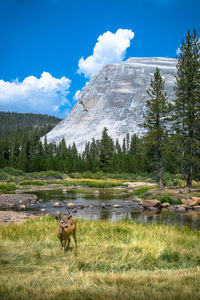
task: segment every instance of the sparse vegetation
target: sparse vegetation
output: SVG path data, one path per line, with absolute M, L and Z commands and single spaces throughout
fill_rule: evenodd
M 138 195 L 136 196 L 141 197 L 143 194 L 152 189 L 154 189 L 154 187 L 142 187 L 138 188 L 129 194 L 134 195 Z
M 0 225 L 0 266 L 1 270 L 0 285 L 0 293 L 1 299 L 89 299 L 162 299 L 164 294 L 165 299 L 199 299 L 200 289 L 199 285 L 200 275 L 199 271 L 200 261 L 199 251 L 200 243 L 200 232 L 184 227 L 182 228 L 151 224 L 136 224 L 130 221 L 115 223 L 77 220 L 78 252 L 75 251 L 73 241 L 71 250 L 63 254 L 55 232 L 57 224 L 53 217 L 42 217 L 29 220 L 20 225 Z

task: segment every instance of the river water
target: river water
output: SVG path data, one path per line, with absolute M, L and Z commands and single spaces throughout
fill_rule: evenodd
M 66 205 L 70 202 L 78 206 L 77 212 L 72 211 L 73 217 L 78 218 L 101 220 L 112 221 L 116 221 L 124 219 L 130 219 L 137 222 L 152 223 L 160 223 L 168 225 L 188 226 L 200 230 L 200 211 L 189 210 L 187 213 L 175 213 L 165 209 L 162 210 L 158 213 L 154 213 L 147 211 L 141 209 L 139 204 L 134 199 L 122 194 L 113 192 L 109 193 L 102 190 L 98 194 L 94 194 L 94 190 L 87 190 L 87 192 L 69 191 L 65 193 L 61 190 L 55 190 L 53 191 L 40 191 L 33 193 L 38 196 L 38 201 L 29 210 L 29 212 L 36 213 L 41 213 L 41 209 L 45 209 L 45 214 L 56 215 L 60 210 L 64 214 L 67 212 Z M 59 201 L 61 203 L 61 207 L 54 208 L 53 204 Z M 116 208 L 112 207 L 116 204 L 120 206 Z

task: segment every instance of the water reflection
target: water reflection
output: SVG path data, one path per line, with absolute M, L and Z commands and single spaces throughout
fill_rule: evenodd
M 77 218 L 92 219 L 111 221 L 117 221 L 123 219 L 131 219 L 137 222 L 152 223 L 161 223 L 169 225 L 189 226 L 193 228 L 200 229 L 200 211 L 189 211 L 186 213 L 175 213 L 167 210 L 163 210 L 159 213 L 155 213 L 141 210 L 138 202 L 128 199 L 128 197 L 124 195 L 101 192 L 97 195 L 92 192 L 82 193 L 74 191 L 63 193 L 62 190 L 55 190 L 50 192 L 49 191 L 37 192 L 38 199 L 40 199 L 35 206 L 32 207 L 32 212 L 38 213 L 45 204 L 45 213 L 52 214 L 56 214 L 59 210 L 66 214 L 66 205 L 68 202 L 72 202 L 76 205 L 82 205 L 86 207 L 82 209 L 78 209 L 76 216 Z M 60 208 L 53 208 L 52 204 L 59 201 L 64 205 Z M 120 208 L 113 208 L 113 204 L 118 204 Z

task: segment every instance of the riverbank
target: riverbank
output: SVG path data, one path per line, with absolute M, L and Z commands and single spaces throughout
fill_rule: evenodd
M 200 299 L 200 289 L 199 285 L 200 275 L 200 259 L 199 255 L 200 241 L 200 232 L 185 227 L 169 226 L 150 224 L 141 224 L 128 221 L 114 223 L 98 221 L 77 220 L 77 231 L 78 249 L 76 253 L 72 239 L 70 251 L 63 253 L 55 233 L 58 225 L 54 218 L 49 216 L 35 218 L 18 225 L 0 224 L 0 237 L 1 241 L 0 252 L 1 275 L 0 280 L 0 293 L 1 299 L 72 299 L 114 299 L 136 299 L 140 300 L 147 299 Z

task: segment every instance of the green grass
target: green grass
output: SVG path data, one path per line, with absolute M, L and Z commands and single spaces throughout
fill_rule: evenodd
M 177 205 L 182 204 L 182 200 L 180 199 L 173 198 L 173 195 L 172 195 L 168 193 L 161 193 L 163 194 L 154 195 L 146 197 L 145 196 L 145 200 L 150 199 L 156 199 L 160 201 L 162 203 L 167 202 L 172 205 Z
M 70 177 L 78 179 L 82 178 L 99 179 L 105 180 L 106 179 L 111 179 L 128 180 L 133 180 L 146 181 L 150 182 L 152 181 L 151 176 L 152 174 L 143 173 L 139 174 L 129 173 L 112 173 L 96 172 L 92 172 L 89 171 L 81 173 L 75 172 L 70 174 Z
M 137 195 L 139 197 L 143 196 L 142 195 L 150 190 L 156 188 L 154 187 L 142 187 L 138 188 L 129 194 L 132 195 Z
M 66 180 L 64 184 L 66 186 L 84 186 L 98 188 L 109 188 L 114 187 L 123 186 L 123 181 L 105 180 Z
M 89 221 L 77 220 L 77 229 L 78 249 L 76 253 L 72 240 L 70 251 L 63 253 L 55 233 L 57 224 L 53 217 L 43 217 L 30 220 L 20 225 L 0 225 L 0 299 L 7 299 L 93 299 L 108 300 L 120 299 L 160 299 L 200 299 L 200 255 L 199 251 L 200 243 L 200 232 L 184 227 L 183 228 L 152 224 L 137 224 L 130 221 L 113 223 L 98 221 Z
M 16 190 L 16 188 L 15 184 L 10 184 L 6 183 L 8 184 L 0 184 L 0 192 L 7 192 Z
M 41 186 L 46 184 L 46 182 L 45 181 L 37 180 L 24 180 L 20 182 L 19 185 L 23 185 L 21 186 L 28 185 L 32 185 Z

